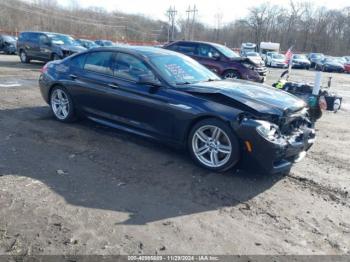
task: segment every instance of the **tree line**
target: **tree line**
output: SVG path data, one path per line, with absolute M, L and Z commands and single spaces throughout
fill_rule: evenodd
M 248 15 L 243 19 L 234 20 L 230 23 L 223 25 L 222 21 L 222 15 L 212 13 L 217 21 L 214 26 L 209 26 L 197 21 L 193 26 L 193 39 L 218 42 L 231 47 L 239 48 L 242 42 L 252 42 L 258 44 L 263 41 L 277 42 L 281 44 L 281 49 L 286 50 L 291 46 L 298 52 L 320 52 L 332 55 L 350 55 L 350 6 L 343 9 L 328 9 L 324 7 L 315 6 L 309 2 L 299 2 L 291 1 L 288 7 L 276 5 L 266 2 L 249 9 Z M 59 32 L 87 38 L 103 38 L 115 41 L 138 41 L 149 42 L 153 41 L 164 42 L 168 40 L 168 24 L 160 20 L 156 20 L 140 15 L 131 15 L 116 11 L 108 11 L 102 8 L 95 7 L 87 8 L 81 8 L 76 0 L 71 0 L 72 3 L 69 8 L 60 6 L 57 0 L 36 0 L 30 3 L 17 0 L 0 0 L 0 30 L 15 32 L 26 30 L 38 30 Z M 186 28 L 186 20 L 181 18 L 176 21 L 175 39 L 186 39 L 188 35 L 188 28 Z

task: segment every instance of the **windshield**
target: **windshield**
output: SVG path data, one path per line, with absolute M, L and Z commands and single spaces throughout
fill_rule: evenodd
M 348 61 L 346 59 L 342 57 L 339 57 L 335 59 L 342 63 L 346 63 Z
M 256 52 L 247 52 L 246 55 L 251 57 L 255 56 L 253 57 L 257 57 L 260 55 Z
M 272 57 L 274 59 L 285 59 L 285 56 L 281 54 L 273 54 Z
M 152 63 L 158 70 L 164 79 L 170 83 L 174 85 L 190 84 L 207 81 L 220 80 L 220 78 L 208 69 L 189 57 L 177 55 L 167 55 L 165 56 L 155 56 L 150 59 Z
M 73 38 L 67 35 L 53 34 L 49 34 L 48 36 L 51 40 L 53 44 L 60 45 L 78 45 Z
M 111 41 L 103 41 L 103 45 L 106 46 L 113 46 L 113 42 Z
M 333 58 L 326 58 L 325 57 L 324 62 L 338 62 Z
M 302 55 L 293 55 L 295 56 L 292 58 L 296 59 L 301 59 L 306 60 L 307 59 L 306 56 Z
M 319 59 L 323 58 L 323 55 L 322 54 L 314 53 L 309 56 L 312 58 Z
M 213 44 L 213 46 L 219 50 L 223 55 L 229 58 L 235 58 L 240 57 L 237 53 L 226 47 L 222 45 L 217 44 Z
M 85 46 L 89 48 L 98 47 L 98 46 L 95 42 L 88 40 L 83 40 L 82 42 Z

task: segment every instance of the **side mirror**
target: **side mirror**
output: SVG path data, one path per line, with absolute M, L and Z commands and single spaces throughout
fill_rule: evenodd
M 217 52 L 213 54 L 213 59 L 218 60 L 220 60 L 221 57 L 219 53 L 218 54 Z
M 161 86 L 161 82 L 152 75 L 142 75 L 139 77 L 138 84 L 149 85 L 155 87 L 159 87 Z

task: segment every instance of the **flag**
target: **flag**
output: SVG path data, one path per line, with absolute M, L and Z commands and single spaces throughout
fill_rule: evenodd
M 286 63 L 289 64 L 290 64 L 293 54 L 292 49 L 292 47 L 290 47 L 286 53 L 285 55 L 286 59 Z

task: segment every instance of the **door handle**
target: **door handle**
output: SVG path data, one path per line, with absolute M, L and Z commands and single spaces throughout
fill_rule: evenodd
M 69 77 L 74 80 L 77 79 L 77 76 L 73 74 L 70 74 Z
M 109 87 L 113 89 L 117 89 L 120 87 L 116 84 L 108 84 L 108 88 Z

